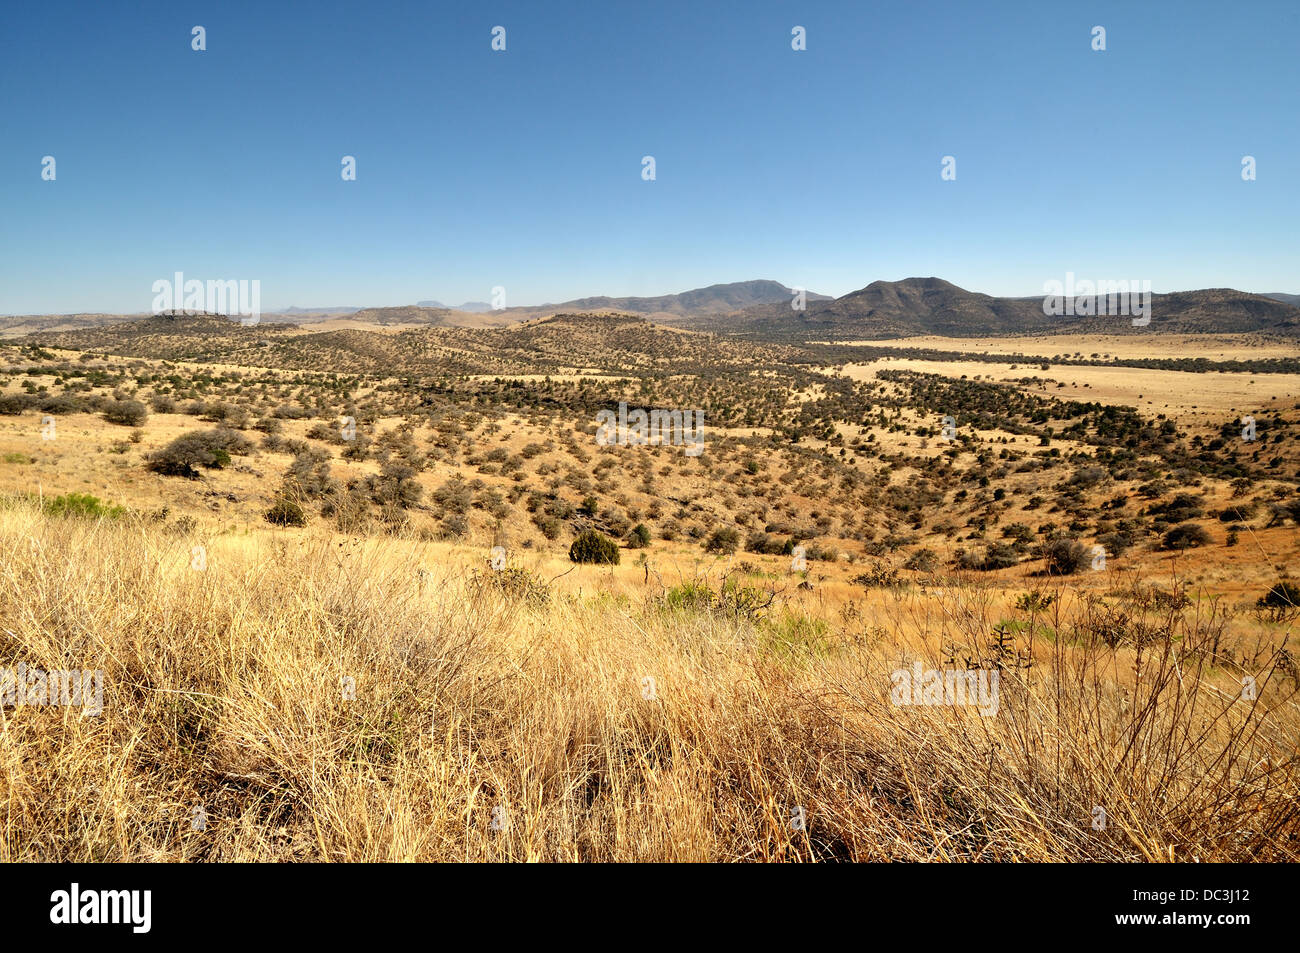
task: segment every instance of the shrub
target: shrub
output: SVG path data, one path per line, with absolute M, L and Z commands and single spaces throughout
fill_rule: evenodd
M 724 527 L 716 530 L 708 537 L 705 546 L 705 551 L 709 553 L 716 553 L 724 555 L 734 554 L 740 546 L 740 533 L 733 527 Z
M 242 454 L 251 449 L 251 444 L 241 434 L 223 427 L 208 431 L 193 431 L 179 436 L 163 447 L 147 456 L 146 465 L 149 470 L 165 475 L 181 476 L 192 479 L 197 477 L 199 468 L 220 469 L 231 463 L 231 454 Z
M 1167 550 L 1193 548 L 1205 545 L 1212 540 L 1209 534 L 1200 524 L 1185 522 L 1178 525 L 1168 531 L 1163 538 L 1162 546 Z
M 904 569 L 926 573 L 933 573 L 939 566 L 939 559 L 933 551 L 925 546 L 913 552 L 903 566 Z
M 28 409 L 37 406 L 39 399 L 29 394 L 5 394 L 0 396 L 0 414 L 11 415 L 17 415 Z
M 1068 575 L 1083 569 L 1090 561 L 1085 547 L 1077 541 L 1065 538 L 1057 538 L 1044 544 L 1042 551 L 1046 572 L 1051 575 Z
M 176 402 L 170 395 L 156 394 L 150 398 L 150 405 L 155 413 L 166 413 L 168 414 L 176 412 Z
M 299 527 L 307 525 L 307 514 L 299 504 L 291 500 L 280 498 L 264 513 L 264 518 L 274 525 Z
M 1300 612 L 1300 587 L 1288 581 L 1280 581 L 1270 588 L 1266 594 L 1257 600 L 1256 607 L 1261 610 L 1266 610 L 1276 619 L 1288 618 Z
M 148 417 L 148 411 L 145 405 L 137 400 L 118 400 L 107 404 L 103 409 L 103 416 L 106 421 L 116 424 L 130 426 L 138 426 L 144 423 Z
M 1003 543 L 993 543 L 988 548 L 984 558 L 979 568 L 985 571 L 991 571 L 1003 569 L 1017 565 L 1020 560 L 1016 551 L 1011 545 Z
M 649 545 L 651 541 L 651 531 L 642 523 L 638 523 L 633 529 L 628 537 L 628 544 L 629 548 L 643 548 Z
M 617 545 L 607 537 L 595 530 L 585 530 L 576 538 L 570 548 L 569 557 L 574 563 L 588 563 L 617 565 L 620 561 L 620 555 Z
M 40 400 L 38 406 L 41 413 L 56 415 L 65 415 L 83 411 L 88 409 L 86 402 L 66 394 L 59 394 L 45 397 Z
M 536 514 L 533 518 L 534 523 L 545 538 L 550 541 L 553 541 L 559 537 L 561 533 L 563 525 L 557 518 L 543 514 Z
M 1179 493 L 1170 501 L 1153 505 L 1149 509 L 1149 513 L 1158 519 L 1168 523 L 1181 523 L 1190 519 L 1202 516 L 1204 512 L 1204 499 L 1189 493 Z
M 106 503 L 89 493 L 69 493 L 44 500 L 43 507 L 46 513 L 52 516 L 98 518 L 117 518 L 124 514 L 125 510 L 122 506 Z
M 468 584 L 468 588 L 472 594 L 477 596 L 489 593 L 498 594 L 512 601 L 522 602 L 540 606 L 550 602 L 551 592 L 547 583 L 525 569 L 512 567 L 503 569 L 485 572 L 476 569 L 472 571 Z

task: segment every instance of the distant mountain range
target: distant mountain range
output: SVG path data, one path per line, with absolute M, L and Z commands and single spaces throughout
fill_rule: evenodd
M 1224 333 L 1259 332 L 1300 337 L 1300 295 L 1282 293 L 1254 294 L 1227 288 L 1152 294 L 1150 324 L 1134 328 L 1128 315 L 1046 315 L 1042 297 L 996 297 L 966 290 L 937 277 L 877 281 L 838 298 L 807 291 L 803 310 L 794 310 L 795 290 L 776 281 L 760 280 L 718 284 L 674 294 L 650 297 L 587 297 L 560 303 L 493 310 L 487 302 L 468 302 L 451 309 L 429 299 L 414 305 L 359 308 L 292 308 L 264 314 L 263 323 L 284 324 L 363 327 L 503 327 L 560 313 L 623 312 L 687 329 L 720 332 L 773 341 L 881 339 L 923 335 L 966 337 L 1066 333 Z M 0 333 L 9 338 L 35 331 L 60 331 L 97 327 L 138 319 L 138 315 L 81 314 L 60 316 L 35 315 L 0 318 Z
M 448 306 L 434 300 L 417 301 L 417 307 L 447 310 L 454 310 L 475 313 L 480 313 L 491 311 L 492 307 L 490 303 L 478 301 L 471 301 L 455 306 Z
M 713 285 L 680 293 L 653 297 L 613 297 L 603 296 L 583 298 L 527 310 L 553 312 L 598 311 L 616 310 L 640 314 L 666 315 L 685 318 L 703 314 L 734 312 L 757 306 L 785 304 L 788 308 L 795 295 L 795 290 L 773 280 L 753 280 Z M 834 300 L 828 296 L 807 291 L 805 297 L 808 302 Z

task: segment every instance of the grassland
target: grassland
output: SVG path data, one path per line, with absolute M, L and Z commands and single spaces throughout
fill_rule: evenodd
M 1287 373 L 1051 364 L 851 355 L 851 346 L 751 345 L 610 316 L 582 316 L 496 330 L 310 331 L 225 328 L 206 321 L 72 332 L 0 344 L 0 665 L 104 672 L 104 712 L 35 705 L 0 707 L 0 860 L 1296 860 L 1298 682 L 1289 605 L 1257 605 L 1300 561 L 1296 386 Z M 705 412 L 706 452 L 597 445 L 594 414 L 621 401 Z M 898 704 L 895 673 L 913 667 L 998 674 L 997 714 L 959 705 Z M 575 565 L 570 542 L 594 530 L 617 542 L 618 566 Z M 226 448 L 182 475 L 158 464 L 195 433 Z M 305 526 L 273 526 L 265 516 L 283 502 L 300 508 Z M 1256 416 L 1258 439 L 1241 439 L 1241 415 Z M 1206 339 L 1221 361 L 1243 354 Z

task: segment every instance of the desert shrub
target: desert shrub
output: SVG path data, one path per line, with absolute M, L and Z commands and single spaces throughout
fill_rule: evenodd
M 541 513 L 533 515 L 533 522 L 546 540 L 553 541 L 559 537 L 562 531 L 563 524 L 558 518 Z
M 991 571 L 1003 569 L 1017 565 L 1020 560 L 1018 553 L 1012 545 L 1001 543 L 993 543 L 988 548 L 979 568 L 985 571 Z
M 35 395 L 27 394 L 2 394 L 0 398 L 0 414 L 9 415 L 17 415 L 38 405 L 40 400 Z
M 224 428 L 216 428 L 208 431 L 194 431 L 181 435 L 146 457 L 146 467 L 150 470 L 164 475 L 181 476 L 192 479 L 197 477 L 199 468 L 220 469 L 230 464 L 232 454 L 246 453 L 251 447 L 249 441 L 237 432 Z
M 344 458 L 353 461 L 360 461 L 367 458 L 371 441 L 366 433 L 359 431 L 354 434 L 352 438 L 344 441 L 345 445 L 340 455 Z
M 170 395 L 160 394 L 155 394 L 150 399 L 150 406 L 155 413 L 164 413 L 168 414 L 175 413 L 177 408 L 176 401 Z
M 651 541 L 651 533 L 644 523 L 638 523 L 632 530 L 628 536 L 627 543 L 630 548 L 643 548 L 649 545 Z
M 1049 541 L 1042 546 L 1042 554 L 1046 572 L 1051 575 L 1069 575 L 1081 570 L 1090 563 L 1086 548 L 1076 540 L 1061 537 Z
M 720 589 L 715 591 L 703 580 L 698 579 L 685 582 L 669 589 L 659 600 L 661 607 L 668 610 L 705 612 L 728 619 L 757 623 L 763 621 L 775 600 L 775 594 L 770 591 L 748 586 L 742 586 L 734 579 L 725 580 Z
M 116 518 L 125 514 L 125 509 L 119 505 L 105 503 L 90 493 L 73 493 L 43 499 L 43 510 L 51 516 L 92 518 Z
M 617 545 L 602 533 L 594 530 L 586 530 L 578 535 L 570 547 L 569 558 L 576 563 L 587 563 L 617 565 L 621 558 Z
M 473 492 L 460 474 L 456 473 L 433 492 L 433 499 L 446 510 L 455 513 L 463 513 L 468 511 L 473 501 Z
M 457 512 L 449 512 L 443 516 L 440 525 L 441 535 L 448 538 L 459 538 L 464 536 L 471 530 L 468 518 L 465 514 Z
M 1211 541 L 1210 534 L 1201 525 L 1191 522 L 1185 522 L 1169 530 L 1162 539 L 1162 547 L 1168 550 L 1193 548 L 1205 545 Z
M 711 607 L 715 599 L 714 593 L 706 584 L 696 581 L 688 581 L 667 589 L 659 601 L 664 608 L 671 610 L 705 610 Z
M 1166 523 L 1179 523 L 1202 516 L 1204 512 L 1204 500 L 1200 497 L 1187 493 L 1179 493 L 1172 499 L 1166 502 L 1152 505 L 1149 509 L 1149 514 Z
M 264 513 L 264 519 L 274 525 L 299 527 L 307 525 L 307 517 L 303 507 L 296 502 L 285 498 L 280 498 Z
M 900 585 L 899 573 L 897 569 L 882 563 L 872 567 L 865 572 L 859 574 L 852 579 L 855 584 L 868 588 L 890 588 Z
M 723 527 L 714 531 L 708 538 L 704 547 L 706 552 L 727 555 L 733 554 L 738 550 L 740 543 L 740 532 L 732 527 Z
M 1258 599 L 1256 603 L 1256 608 L 1265 612 L 1276 621 L 1290 618 L 1300 613 L 1300 587 L 1286 580 L 1277 583 L 1270 588 L 1266 594 Z
M 89 409 L 86 402 L 66 394 L 43 397 L 37 405 L 40 412 L 55 415 L 64 415 L 83 411 Z
M 508 600 L 540 606 L 549 602 L 551 598 L 550 586 L 525 568 L 508 567 L 500 570 L 472 570 L 467 587 L 472 596 L 481 596 L 488 593 L 500 595 Z
M 1038 612 L 1047 610 L 1055 600 L 1055 596 L 1033 589 L 1020 594 L 1015 604 L 1017 610 L 1029 612 Z
M 601 521 L 608 532 L 616 537 L 622 537 L 630 531 L 632 523 L 624 514 L 612 508 L 603 511 L 600 515 Z
M 148 417 L 148 411 L 145 405 L 137 400 L 120 400 L 111 402 L 103 408 L 102 414 L 104 419 L 111 423 L 129 426 L 138 426 L 144 423 Z
M 1101 536 L 1097 540 L 1109 556 L 1120 556 L 1132 546 L 1134 541 L 1130 533 L 1118 530 Z
M 904 564 L 903 569 L 925 573 L 933 573 L 939 566 L 939 560 L 935 552 L 927 547 L 922 547 L 911 554 Z
M 1230 504 L 1218 513 L 1217 519 L 1223 523 L 1243 522 L 1252 518 L 1258 510 L 1258 504 L 1252 501 L 1241 501 Z
M 390 505 L 405 509 L 418 504 L 424 490 L 415 479 L 416 470 L 408 464 L 395 460 L 388 460 L 381 465 L 381 471 L 378 476 L 372 475 L 367 478 L 367 485 L 375 503 L 382 505 Z

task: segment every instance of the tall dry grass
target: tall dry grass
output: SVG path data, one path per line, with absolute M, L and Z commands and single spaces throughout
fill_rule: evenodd
M 265 532 L 207 540 L 205 571 L 191 569 L 191 540 L 139 522 L 49 518 L 24 503 L 0 510 L 0 666 L 104 669 L 104 714 L 41 705 L 0 709 L 0 860 L 39 860 L 560 860 L 1294 860 L 1298 849 L 1295 680 L 1264 660 L 1258 700 L 1245 701 L 1210 604 L 1134 611 L 1127 638 L 1114 640 L 1095 606 L 1063 589 L 1049 608 L 1021 613 L 1000 645 L 989 640 L 1005 613 L 989 590 L 951 580 L 941 595 L 898 589 L 832 612 L 809 602 L 775 603 L 760 620 L 700 604 L 667 605 L 655 581 L 585 567 L 552 586 L 549 600 L 506 590 L 439 544 Z M 889 671 L 912 660 L 963 667 L 967 657 L 1002 666 L 999 714 L 988 719 L 967 708 L 899 706 L 891 703 Z M 1105 807 L 1105 830 L 1093 829 L 1095 807 Z M 806 812 L 805 830 L 790 823 L 795 806 Z M 345 677 L 355 681 L 355 699 L 344 699 Z

